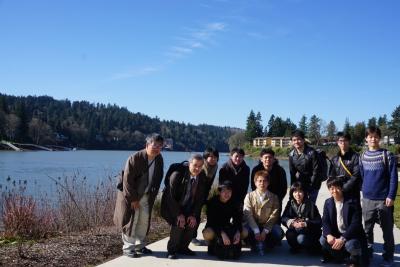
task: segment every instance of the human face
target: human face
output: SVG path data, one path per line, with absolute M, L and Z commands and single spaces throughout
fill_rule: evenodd
M 259 192 L 266 192 L 269 184 L 267 180 L 263 177 L 262 176 L 258 176 L 255 182 L 256 187 Z
M 367 143 L 370 150 L 374 150 L 379 149 L 379 145 L 380 137 L 375 133 L 370 133 L 365 139 Z
M 261 158 L 260 156 L 260 161 L 261 161 L 265 169 L 269 170 L 272 165 L 274 164 L 275 160 L 274 156 L 271 154 L 264 154 Z
M 304 144 L 305 140 L 300 137 L 298 137 L 294 136 L 293 138 L 292 136 L 292 143 L 295 149 L 300 150 L 302 150 L 304 148 Z
M 343 195 L 342 188 L 337 186 L 331 186 L 329 189 L 329 191 L 332 196 L 335 200 L 339 201 L 343 200 Z
M 218 162 L 218 158 L 212 154 L 209 154 L 211 155 L 207 157 L 206 160 L 207 164 L 210 166 L 215 166 L 217 163 Z
M 243 157 L 242 155 L 238 153 L 234 153 L 231 157 L 231 159 L 234 165 L 240 165 L 243 161 Z
M 149 144 L 146 144 L 146 152 L 149 158 L 153 158 L 159 155 L 161 152 L 163 145 L 162 143 L 158 142 L 153 142 Z
M 189 163 L 189 170 L 191 174 L 191 176 L 198 176 L 202 169 L 204 162 L 203 160 L 193 159 L 192 162 Z
M 347 138 L 340 137 L 337 142 L 338 146 L 342 153 L 343 152 L 347 152 L 349 149 L 350 144 L 349 140 L 345 139 Z
M 294 190 L 293 193 L 293 197 L 296 201 L 298 204 L 303 203 L 304 197 L 304 191 L 302 190 Z
M 221 202 L 225 203 L 229 201 L 232 195 L 232 190 L 225 188 L 223 188 L 220 192 L 220 198 Z

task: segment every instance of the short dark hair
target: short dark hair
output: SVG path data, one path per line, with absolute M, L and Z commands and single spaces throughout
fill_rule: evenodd
M 160 134 L 155 133 L 148 135 L 146 138 L 146 144 L 148 144 L 155 143 L 155 142 L 163 144 L 164 143 L 164 139 Z
M 218 186 L 218 190 L 220 193 L 223 189 L 227 189 L 232 191 L 233 189 L 233 185 L 231 181 L 227 180 L 225 181 L 221 184 Z
M 327 184 L 328 189 L 333 186 L 343 188 L 343 183 L 342 179 L 339 178 L 335 176 L 330 176 L 332 177 L 329 177 L 326 184 Z
M 239 155 L 245 156 L 245 153 L 243 149 L 236 147 L 234 148 L 230 151 L 230 154 L 231 156 L 235 154 L 236 153 L 241 154 Z
M 264 170 L 260 170 L 256 172 L 253 179 L 255 183 L 257 179 L 259 177 L 263 177 L 268 183 L 270 182 L 269 173 L 268 171 Z
M 207 147 L 203 153 L 203 158 L 206 159 L 209 157 L 213 155 L 214 156 L 219 160 L 219 151 L 216 149 L 212 147 Z
M 380 137 L 378 138 L 381 138 L 381 131 L 379 127 L 374 126 L 370 126 L 366 129 L 365 134 L 365 139 L 368 135 L 372 134 L 376 134 Z
M 296 137 L 303 139 L 305 139 L 305 135 L 303 131 L 299 129 L 296 129 L 296 130 L 292 132 L 291 137 L 291 138 Z
M 349 141 L 351 140 L 351 136 L 350 134 L 346 132 L 347 133 L 342 132 L 338 132 L 336 136 L 337 140 L 340 138 L 344 138 Z
M 260 152 L 260 157 L 261 157 L 266 154 L 272 154 L 270 155 L 275 156 L 275 153 L 272 148 L 263 148 Z
M 289 195 L 289 199 L 293 199 L 293 192 L 296 191 L 300 190 L 304 192 L 305 198 L 309 197 L 308 196 L 308 193 L 304 186 L 301 182 L 296 182 L 292 184 L 290 188 Z

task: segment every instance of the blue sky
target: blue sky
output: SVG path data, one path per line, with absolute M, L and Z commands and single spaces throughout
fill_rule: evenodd
M 92 102 L 113 103 L 150 116 L 196 124 L 203 123 L 244 128 L 250 110 L 261 111 L 265 126 L 271 114 L 298 122 L 303 114 L 309 117 L 314 114 L 327 122 L 334 120 L 341 129 L 347 116 L 352 124 L 385 114 L 390 115 L 400 102 L 400 1 L 392 0 L 379 1 L 268 0 L 130 1 L 76 0 L 60 1 L 0 0 L 0 92 L 15 95 L 49 95 L 57 99 L 84 100 Z

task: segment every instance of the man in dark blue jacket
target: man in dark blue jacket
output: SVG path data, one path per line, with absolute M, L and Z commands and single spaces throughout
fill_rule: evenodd
M 320 239 L 323 251 L 323 257 L 322 262 L 327 262 L 331 260 L 339 261 L 344 261 L 348 255 L 348 266 L 364 266 L 368 265 L 368 257 L 363 256 L 367 246 L 365 234 L 363 229 L 361 211 L 358 203 L 356 200 L 349 198 L 345 198 L 343 194 L 343 184 L 342 180 L 336 177 L 332 177 L 327 180 L 327 185 L 332 197 L 325 201 L 322 222 L 323 233 Z

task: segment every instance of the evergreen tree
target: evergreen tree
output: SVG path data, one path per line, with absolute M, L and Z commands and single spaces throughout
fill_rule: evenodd
M 316 115 L 312 115 L 310 119 L 310 122 L 308 128 L 308 137 L 309 137 L 311 142 L 316 144 L 319 145 L 321 136 L 320 131 L 321 129 L 320 124 L 320 120 Z
M 376 117 L 373 117 L 369 119 L 368 122 L 368 127 L 374 126 L 375 128 L 377 125 L 377 121 Z
M 361 145 L 364 143 L 366 127 L 365 122 L 359 122 L 355 124 L 352 139 L 353 143 L 354 143 L 357 145 Z
M 266 136 L 270 137 L 271 135 L 271 128 L 272 128 L 274 124 L 275 118 L 274 114 L 272 114 L 270 118 L 266 127 L 265 128 L 265 136 Z
M 391 130 L 396 139 L 396 141 L 400 142 L 400 104 L 399 106 L 395 108 L 391 115 L 392 116 L 391 125 Z
M 300 120 L 299 125 L 299 129 L 305 133 L 309 132 L 308 131 L 307 117 L 304 115 L 303 115 Z
M 327 128 L 327 136 L 329 140 L 329 141 L 333 141 L 337 131 L 336 125 L 335 125 L 334 121 L 331 120 L 328 125 Z
M 246 129 L 245 134 L 247 140 L 250 141 L 257 137 L 257 123 L 255 114 L 252 109 L 247 119 Z
M 21 98 L 16 107 L 15 113 L 19 119 L 20 120 L 18 132 L 17 140 L 22 142 L 27 141 L 28 141 L 28 128 L 29 130 L 28 123 L 28 116 L 26 110 L 25 104 L 23 100 Z
M 347 133 L 350 134 L 350 128 L 351 126 L 348 118 L 346 118 L 345 121 L 343 129 L 343 133 Z
M 263 135 L 262 119 L 260 111 L 259 113 L 258 111 L 255 120 L 256 118 L 256 133 L 257 137 L 262 137 Z

